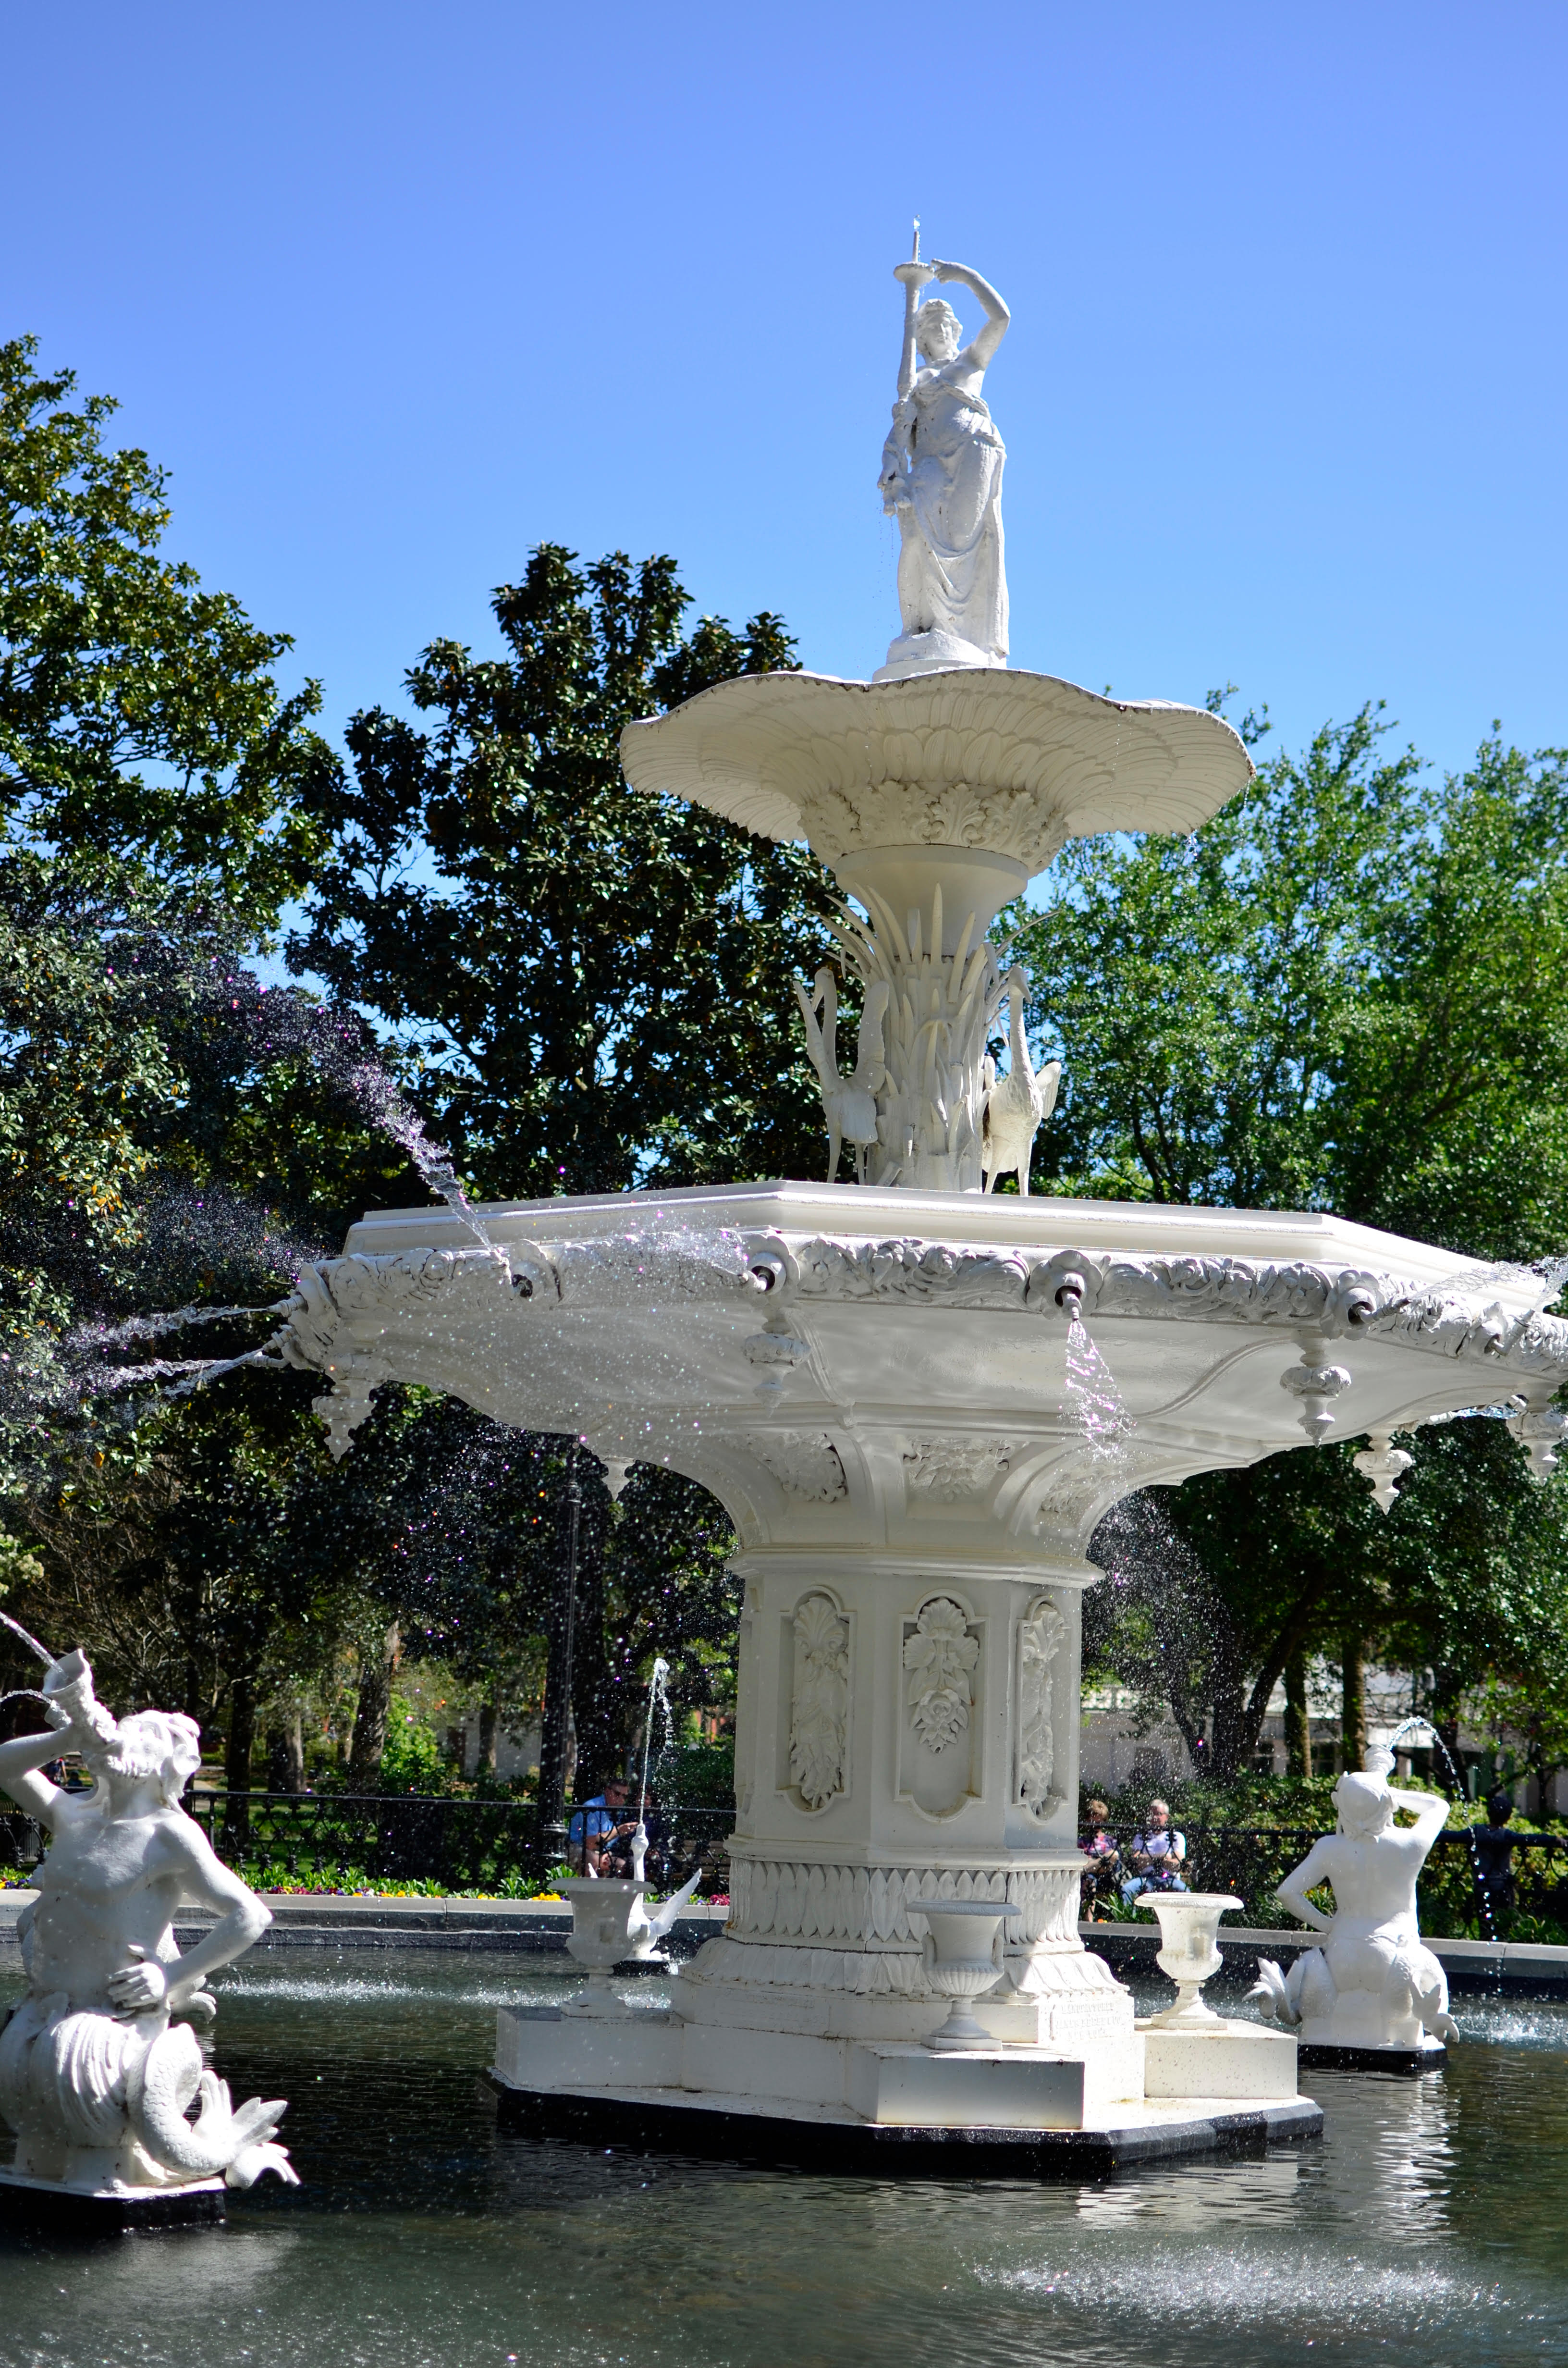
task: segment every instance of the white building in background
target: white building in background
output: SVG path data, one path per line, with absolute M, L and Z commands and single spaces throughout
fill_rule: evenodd
M 1129 1786 L 1152 1792 L 1189 1780 L 1196 1771 L 1186 1742 L 1166 1708 L 1129 1687 L 1088 1684 L 1082 1691 L 1081 1782 L 1089 1793 L 1112 1796 Z M 1341 1730 L 1341 1687 L 1337 1672 L 1320 1657 L 1308 1666 L 1308 1707 L 1315 1773 L 1331 1773 L 1337 1767 Z M 1368 1746 L 1389 1743 L 1398 1726 L 1418 1708 L 1416 1683 L 1412 1672 L 1368 1665 L 1365 1679 Z M 1274 1689 L 1252 1765 L 1256 1773 L 1288 1773 L 1285 1689 L 1282 1679 Z M 1494 1737 L 1460 1726 L 1460 1754 L 1487 1752 Z M 1568 1813 L 1568 1776 L 1554 1781 L 1548 1814 Z M 1524 1796 L 1534 1788 L 1522 1782 L 1515 1788 L 1519 1806 L 1534 1812 L 1538 1804 Z M 1401 1749 L 1397 1771 L 1408 1777 L 1413 1767 L 1409 1752 Z M 1416 1753 L 1415 1764 L 1425 1771 L 1429 1755 Z
M 537 1719 L 513 1735 L 502 1722 L 496 1733 L 495 1775 L 504 1782 L 538 1773 L 541 1751 L 541 1726 Z M 462 1774 L 470 1780 L 479 1773 L 481 1721 L 479 1712 L 472 1712 L 459 1727 L 449 1729 L 449 1743 L 456 1758 L 456 1747 L 460 1736 Z
M 1091 1793 L 1112 1797 L 1130 1786 L 1156 1793 L 1164 1786 L 1184 1782 L 1195 1770 L 1184 1738 L 1167 1712 L 1151 1723 L 1148 1701 L 1133 1689 L 1114 1685 L 1085 1686 L 1082 1693 L 1081 1784 Z

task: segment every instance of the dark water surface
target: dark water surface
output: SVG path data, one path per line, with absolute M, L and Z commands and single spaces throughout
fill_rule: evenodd
M 237 2093 L 290 2096 L 285 2135 L 306 2185 L 233 2197 L 227 2228 L 67 2244 L 0 2233 L 0 2368 L 1031 2368 L 1093 2362 L 1112 2368 L 1245 2368 L 1306 2357 L 1415 2368 L 1568 2362 L 1568 2007 L 1468 2007 L 1449 2071 L 1416 2081 L 1324 2073 L 1308 2083 L 1328 2113 L 1324 2141 L 1246 2162 L 1192 2164 L 1061 2186 L 853 2182 L 502 2140 L 473 2076 L 489 2060 L 495 2004 L 560 1995 L 565 1981 L 517 1957 L 398 1950 L 254 1960 L 222 1984 L 218 2065 Z M 0 1991 L 18 1987 L 13 1951 L 0 1962 Z

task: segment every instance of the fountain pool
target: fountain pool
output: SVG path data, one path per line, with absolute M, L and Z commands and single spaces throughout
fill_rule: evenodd
M 1246 2368 L 1279 2351 L 1400 2368 L 1452 2361 L 1568 2362 L 1568 2294 L 1560 2236 L 1568 2206 L 1568 2005 L 1466 2005 L 1448 2072 L 1413 2081 L 1331 2072 L 1316 2076 L 1326 2135 L 1248 2160 L 1192 2162 L 1055 2185 L 845 2180 L 538 2143 L 503 2136 L 477 2077 L 491 2056 L 496 2004 L 562 1997 L 568 1975 L 505 1955 L 400 1952 L 255 1958 L 220 1980 L 225 2068 L 248 2088 L 291 2097 L 289 2135 L 305 2185 L 235 2196 L 226 2229 L 62 2243 L 1 2234 L 0 2368 L 869 2368 L 1105 2362 L 1118 2368 Z M 19 1964 L 0 1952 L 0 1998 L 20 1991 Z M 1168 1984 L 1150 1983 L 1140 2009 L 1168 2003 Z

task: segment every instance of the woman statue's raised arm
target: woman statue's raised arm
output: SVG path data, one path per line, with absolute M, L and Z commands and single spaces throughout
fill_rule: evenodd
M 983 370 L 992 359 L 1009 324 L 1010 313 L 1006 302 L 983 277 L 969 268 L 951 262 L 938 261 L 933 266 L 937 281 L 966 286 L 979 301 L 987 315 L 984 323 L 960 360 L 961 364 Z

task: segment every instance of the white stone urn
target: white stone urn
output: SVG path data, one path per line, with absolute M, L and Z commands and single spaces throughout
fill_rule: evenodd
M 1158 1916 L 1163 1941 L 1155 1961 L 1176 1986 L 1178 1994 L 1173 2005 L 1151 2019 L 1148 2028 L 1180 2029 L 1215 2025 L 1221 2021 L 1201 1998 L 1202 1986 L 1222 1968 L 1222 1956 L 1217 1946 L 1218 1923 L 1221 1913 L 1242 1907 L 1244 1901 L 1233 1896 L 1188 1892 L 1164 1894 L 1152 1898 L 1145 1895 L 1139 1903 Z
M 653 1934 L 641 1903 L 649 1884 L 631 1879 L 589 1877 L 564 1881 L 561 1886 L 574 1910 L 574 1929 L 566 1943 L 567 1952 L 585 1969 L 588 1977 L 585 1990 L 562 2009 L 563 2013 L 576 2015 L 619 2015 L 625 2011 L 609 1986 L 612 1968 L 626 1959 L 651 1954 Z
M 926 1980 L 933 1990 L 953 2001 L 946 2022 L 924 2043 L 935 2051 L 996 2047 L 995 2038 L 967 2009 L 974 2000 L 995 1987 L 1004 1972 L 1002 1928 L 1013 1912 L 1006 1902 L 936 1900 L 911 1902 L 908 1916 L 924 1918 L 926 1928 L 921 1948 Z

